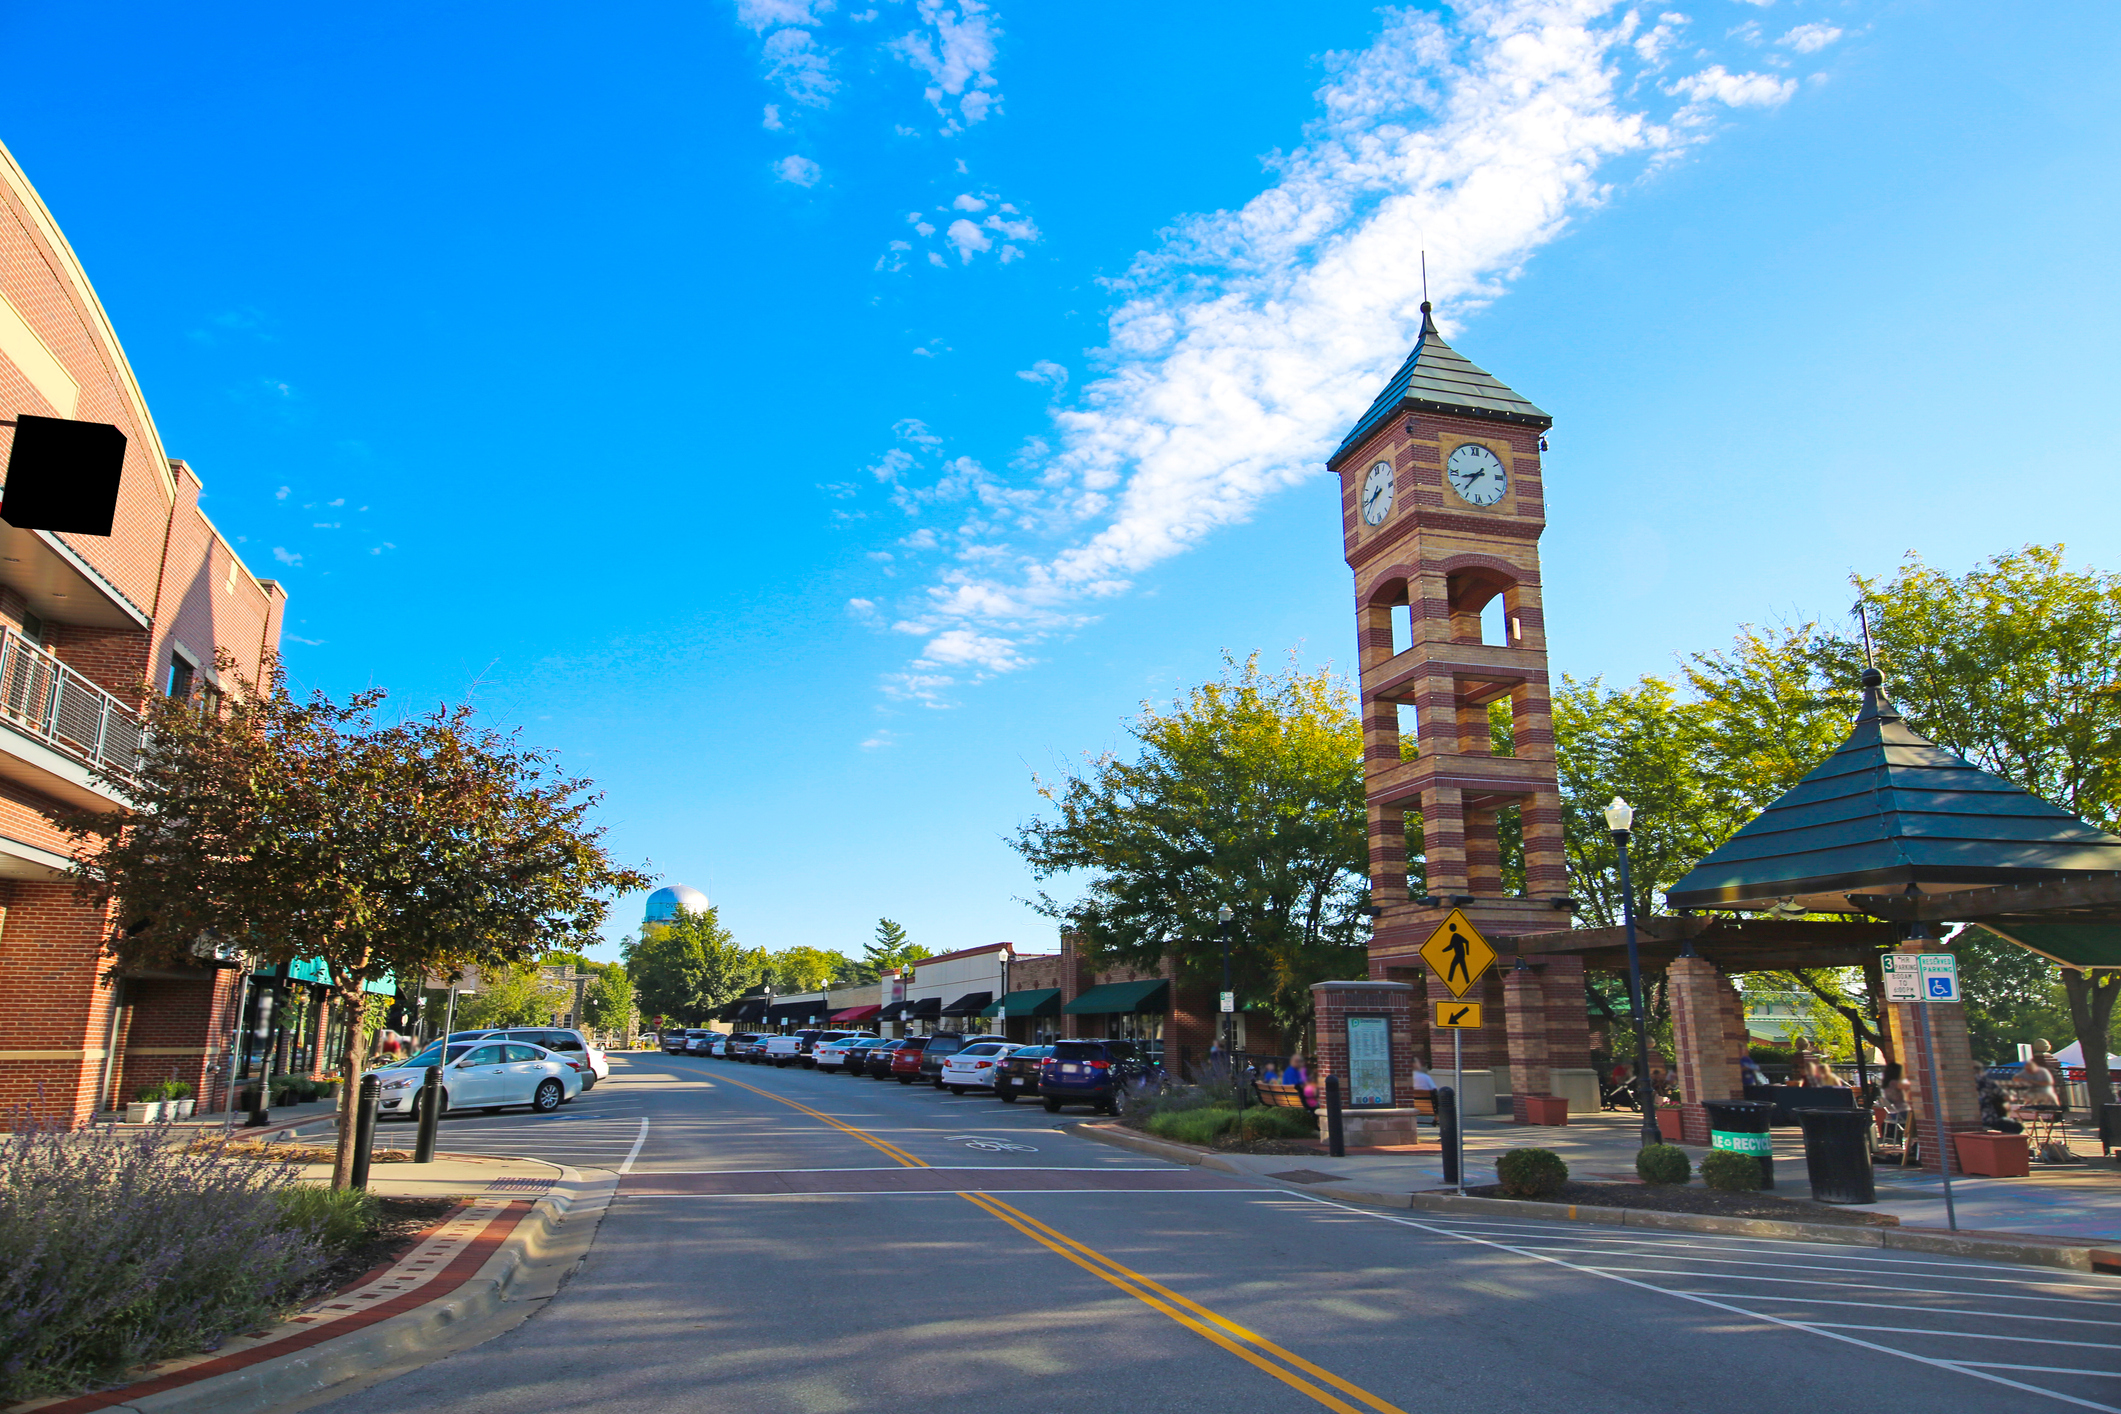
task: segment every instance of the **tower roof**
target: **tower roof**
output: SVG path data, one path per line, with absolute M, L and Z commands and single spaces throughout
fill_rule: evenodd
M 1331 457 L 1329 466 L 1357 446 L 1379 425 L 1402 409 L 1491 419 L 1544 429 L 1552 425 L 1552 418 L 1452 348 L 1441 337 L 1433 321 L 1430 302 L 1421 303 L 1422 325 L 1412 353 Z
M 1863 705 L 1850 736 L 1828 759 L 1701 862 L 1666 893 L 1674 908 L 1759 907 L 1787 897 L 1813 911 L 1850 912 L 1846 894 L 1915 888 L 1933 892 L 2121 870 L 2121 840 L 1918 736 L 1884 697 L 1876 670 L 1865 671 Z

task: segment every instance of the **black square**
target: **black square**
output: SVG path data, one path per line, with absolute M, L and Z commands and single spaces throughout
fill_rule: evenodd
M 4 490 L 0 495 L 0 519 L 18 528 L 108 536 L 112 531 L 127 439 L 117 427 L 107 424 L 25 415 L 18 416 Z

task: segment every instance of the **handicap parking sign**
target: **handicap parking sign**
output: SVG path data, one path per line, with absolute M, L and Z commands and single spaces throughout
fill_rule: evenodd
M 1955 956 L 1949 953 L 1921 954 L 1918 961 L 1925 999 L 1934 1002 L 1954 1002 L 1960 1000 Z

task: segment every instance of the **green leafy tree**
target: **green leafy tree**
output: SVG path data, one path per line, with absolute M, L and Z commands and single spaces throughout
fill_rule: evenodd
M 764 950 L 742 948 L 719 918 L 717 905 L 700 911 L 681 909 L 669 923 L 647 931 L 622 945 L 625 964 L 644 1014 L 695 1023 L 767 979 L 768 961 Z
M 583 999 L 585 1019 L 590 1026 L 600 1031 L 627 1032 L 635 1011 L 636 993 L 632 979 L 622 964 L 593 964 L 597 972 L 596 978 L 585 990 Z
M 770 955 L 769 969 L 778 994 L 793 994 L 824 990 L 830 986 L 850 984 L 856 978 L 856 963 L 841 952 L 808 946 L 795 946 Z
M 555 1012 L 564 1013 L 572 1008 L 573 988 L 544 977 L 539 963 L 481 970 L 477 992 L 459 997 L 457 1022 L 462 1029 L 499 1028 L 545 1024 Z
M 613 865 L 589 816 L 596 800 L 585 781 L 556 774 L 550 756 L 475 725 L 470 707 L 444 707 L 388 723 L 379 720 L 380 690 L 338 702 L 321 692 L 296 701 L 273 662 L 258 694 L 235 694 L 211 709 L 200 700 L 153 699 L 136 774 L 104 777 L 124 808 L 55 815 L 71 836 L 83 899 L 109 908 L 115 926 L 106 947 L 126 965 L 155 966 L 190 960 L 198 946 L 232 942 L 264 966 L 317 958 L 328 964 L 343 1016 L 365 1016 L 369 984 L 518 966 L 556 948 L 595 938 L 612 894 L 647 886 L 648 876 Z M 370 1029 L 355 1025 L 345 1054 L 335 1187 L 350 1180 L 357 1089 Z M 223 654 L 223 677 L 241 683 L 234 661 Z
M 1146 705 L 1129 728 L 1138 748 L 1132 760 L 1101 754 L 1061 781 L 1035 783 L 1055 815 L 1022 825 L 1011 842 L 1041 882 L 1062 877 L 1085 880 L 1079 896 L 1065 902 L 1042 892 L 1033 906 L 1079 933 L 1092 959 L 1152 968 L 1170 954 L 1191 980 L 1219 979 L 1220 948 L 1217 910 L 1226 903 L 1236 911 L 1235 982 L 1243 996 L 1261 1001 L 1288 1034 L 1308 1023 L 1313 981 L 1364 974 L 1368 892 L 1361 730 L 1352 692 L 1328 672 L 1263 675 L 1255 655 L 1240 662 L 1228 658 L 1222 679 L 1195 687 L 1168 710 Z
M 1968 927 L 1952 939 L 1951 950 L 1956 954 L 1970 1044 L 1976 1058 L 1990 1064 L 2013 1059 L 2017 1043 L 2074 1033 L 2074 1026 L 2061 978 L 2062 970 L 2049 960 L 1978 927 Z
M 857 981 L 875 981 L 885 970 L 902 970 L 933 955 L 931 950 L 910 940 L 906 931 L 899 923 L 883 917 L 878 923 L 872 941 L 865 945 L 863 957 L 856 966 L 853 976 Z

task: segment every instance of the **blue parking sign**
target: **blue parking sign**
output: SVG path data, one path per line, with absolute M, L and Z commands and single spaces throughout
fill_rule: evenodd
M 1953 993 L 1952 978 L 1940 976 L 1934 976 L 1927 979 L 1928 983 L 1929 995 L 1934 999 L 1949 999 Z

